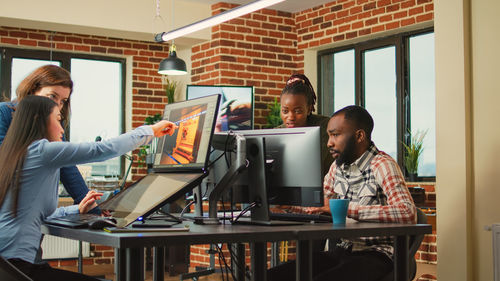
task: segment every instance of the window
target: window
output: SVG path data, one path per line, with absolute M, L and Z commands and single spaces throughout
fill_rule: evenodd
M 72 107 L 72 112 L 70 124 L 70 131 L 71 141 L 77 142 L 94 141 L 97 136 L 106 139 L 120 135 L 123 131 L 121 127 L 123 102 L 121 98 L 123 90 L 121 80 L 121 62 L 71 58 L 71 70 L 72 78 L 75 84 L 71 99 Z M 120 175 L 120 158 L 114 158 L 105 161 L 92 164 L 92 173 L 100 175 Z M 89 114 L 89 112 L 94 112 L 99 114 Z
M 12 58 L 11 79 L 11 84 L 12 86 L 10 96 L 10 100 L 14 100 L 16 97 L 16 90 L 21 81 L 26 77 L 26 75 L 30 73 L 39 67 L 47 64 L 51 64 L 61 66 L 61 63 L 57 61 L 44 60 L 21 58 Z
M 378 49 L 365 51 L 363 53 L 364 66 L 363 71 L 364 83 L 363 92 L 365 108 L 369 111 L 373 118 L 375 126 L 372 135 L 372 140 L 376 143 L 378 148 L 384 151 L 396 159 L 397 157 L 397 132 L 396 109 L 396 79 L 395 56 L 395 47 L 391 46 Z
M 434 55 L 434 33 L 413 36 L 409 38 L 409 77 L 410 111 L 410 117 L 411 131 L 414 133 L 418 131 L 427 132 L 424 141 L 424 150 L 419 163 L 419 175 L 424 177 L 435 176 L 435 150 L 436 146 L 435 139 L 435 78 Z
M 83 142 L 94 141 L 98 135 L 103 139 L 114 137 L 124 132 L 124 87 L 125 59 L 54 52 L 29 50 L 5 48 L 1 50 L 5 56 L 0 69 L 2 69 L 1 76 L 0 90 L 7 99 L 14 100 L 16 96 L 15 90 L 19 84 L 27 75 L 40 66 L 48 64 L 58 65 L 70 71 L 74 85 L 73 92 L 71 96 L 71 117 L 69 125 L 66 130 L 66 139 L 75 142 Z M 91 163 L 93 175 L 108 176 L 118 176 L 123 174 L 123 159 L 115 158 L 102 162 Z M 52 56 L 52 60 L 46 59 Z
M 321 103 L 322 108 L 322 112 L 332 113 L 344 107 L 355 103 L 355 67 L 354 50 L 350 50 L 335 52 L 332 56 L 323 56 L 321 69 L 325 71 L 324 79 L 330 81 L 324 81 L 322 86 L 324 86 L 322 92 L 329 97 L 335 97 L 335 99 L 326 97 L 325 102 Z M 325 72 L 329 72 L 327 76 Z M 328 88 L 330 84 L 332 87 Z
M 424 139 L 424 150 L 420 160 L 418 173 L 419 177 L 431 180 L 435 177 L 435 103 L 434 60 L 434 34 L 432 30 L 423 30 L 416 32 L 403 34 L 323 51 L 318 54 L 318 60 L 320 64 L 319 83 L 319 108 L 321 114 L 329 116 L 346 105 L 355 104 L 365 107 L 371 114 L 374 119 L 375 125 L 372 137 L 377 146 L 397 160 L 403 168 L 403 143 L 409 143 L 410 137 L 409 131 L 414 134 L 419 131 L 427 133 Z

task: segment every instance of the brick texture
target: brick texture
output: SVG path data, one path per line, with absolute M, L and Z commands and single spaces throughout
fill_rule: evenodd
M 25 29 L 10 27 L 0 27 L 0 45 L 7 47 L 11 47 L 28 49 L 49 50 L 52 45 L 54 51 L 90 54 L 105 55 L 116 57 L 126 57 L 131 59 L 132 73 L 132 114 L 131 119 L 133 128 L 142 125 L 146 117 L 158 113 L 162 113 L 164 106 L 167 102 L 166 96 L 163 90 L 162 77 L 157 72 L 160 61 L 168 56 L 168 45 L 155 43 L 104 37 L 64 33 L 52 33 L 48 31 Z M 146 173 L 145 168 L 139 168 L 138 164 L 134 164 L 132 171 L 133 179 L 136 180 Z M 51 35 L 53 42 L 50 41 Z M 136 155 L 137 151 L 133 154 Z
M 255 92 L 255 128 L 261 128 L 266 122 L 264 117 L 268 115 L 267 104 L 279 96 L 287 78 L 293 73 L 300 71 L 303 66 L 301 51 L 297 50 L 297 36 L 295 30 L 295 22 L 293 14 L 264 9 L 237 19 L 224 23 L 212 28 L 211 40 L 192 47 L 192 80 L 194 84 L 212 85 L 216 84 L 229 85 L 245 85 L 254 86 Z M 234 7 L 233 4 L 220 3 L 212 6 L 213 12 L 216 14 Z
M 324 45 L 335 42 L 339 42 L 367 35 L 396 29 L 405 26 L 433 20 L 433 1 L 419 1 L 411 0 L 401 1 L 389 0 L 349 1 L 345 0 L 332 2 L 300 12 L 295 15 L 298 45 L 298 49 L 305 49 Z

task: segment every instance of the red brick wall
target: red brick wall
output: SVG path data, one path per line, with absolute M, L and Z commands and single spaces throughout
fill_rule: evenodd
M 433 0 L 338 0 L 297 13 L 295 16 L 298 44 L 299 49 L 303 49 L 312 48 L 378 33 L 433 20 Z
M 279 95 L 288 76 L 296 72 L 303 72 L 304 62 L 303 49 L 316 48 L 330 44 L 348 40 L 433 20 L 433 0 L 380 0 L 376 1 L 362 0 L 338 0 L 293 14 L 265 9 L 225 23 L 212 28 L 212 40 L 192 47 L 192 83 L 199 84 L 250 85 L 255 86 L 255 122 L 257 129 L 266 123 L 265 118 L 268 113 L 267 104 Z M 213 15 L 234 7 L 235 4 L 219 3 L 212 6 Z
M 408 187 L 415 187 L 417 186 L 425 189 L 426 200 L 425 205 L 429 209 L 421 208 L 427 215 L 428 223 L 432 225 L 432 233 L 425 235 L 420 248 L 417 252 L 416 257 L 417 262 L 427 263 L 432 264 L 437 264 L 437 260 L 436 225 L 437 214 L 435 211 L 436 202 L 435 183 L 431 182 L 422 182 L 420 183 L 417 182 L 413 183 L 408 183 Z
M 53 33 L 43 30 L 37 30 L 8 27 L 2 26 L 0 29 L 0 44 L 5 47 L 10 47 L 28 49 L 36 49 L 49 50 L 51 46 L 50 37 L 52 33 L 52 46 L 54 51 L 102 55 L 115 57 L 128 58 L 131 60 L 132 72 L 132 89 L 126 89 L 132 91 L 132 127 L 135 128 L 143 124 L 145 117 L 162 112 L 167 99 L 163 89 L 161 76 L 157 72 L 158 66 L 160 61 L 168 56 L 168 45 L 155 43 L 87 35 L 64 33 L 57 32 Z M 145 168 L 139 168 L 135 163 L 132 172 L 134 180 L 145 174 Z
M 197 84 L 212 85 L 216 84 L 229 85 L 243 85 L 255 87 L 255 112 L 254 112 L 256 128 L 259 128 L 266 123 L 265 116 L 267 116 L 267 104 L 279 96 L 286 80 L 291 74 L 301 70 L 302 64 L 296 62 L 303 59 L 299 55 L 296 47 L 297 39 L 293 14 L 265 9 L 219 25 L 212 28 L 212 37 L 210 41 L 192 47 L 192 83 Z M 216 14 L 236 6 L 235 4 L 219 3 L 212 6 L 213 13 Z

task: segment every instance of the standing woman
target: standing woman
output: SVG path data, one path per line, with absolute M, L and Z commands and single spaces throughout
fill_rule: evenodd
M 327 174 L 330 167 L 333 162 L 333 159 L 326 145 L 328 141 L 327 126 L 330 118 L 325 116 L 313 114 L 316 102 L 316 95 L 312 86 L 308 78 L 302 74 L 293 74 L 287 80 L 286 85 L 281 94 L 281 118 L 283 123 L 279 128 L 309 127 L 314 126 L 320 126 L 321 134 L 321 155 L 322 179 Z
M 35 259 L 42 235 L 40 227 L 45 218 L 69 214 L 86 213 L 101 194 L 91 191 L 84 198 L 80 204 L 57 209 L 59 173 L 61 167 L 98 161 L 102 161 L 119 156 L 151 141 L 153 136 L 160 137 L 168 134 L 172 135 L 176 128 L 176 124 L 164 120 L 149 126 L 142 126 L 130 132 L 109 140 L 100 142 L 78 143 L 62 142 L 64 131 L 61 125 L 62 115 L 57 104 L 50 99 L 34 95 L 30 95 L 19 102 L 10 127 L 0 148 L 0 218 L 0 254 L 15 266 L 35 281 L 78 280 L 97 280 L 90 277 L 76 273 L 51 268 L 48 264 L 36 264 Z
M 46 65 L 36 69 L 23 80 L 21 82 L 16 90 L 17 98 L 11 102 L 4 102 L 0 103 L 0 146 L 4 139 L 12 120 L 12 116 L 16 109 L 17 104 L 28 96 L 34 95 L 47 97 L 54 101 L 57 105 L 61 114 L 61 121 L 64 127 L 68 125 L 70 113 L 70 99 L 73 88 L 73 82 L 68 71 L 58 66 L 52 65 Z M 60 179 L 66 190 L 74 200 L 74 204 L 79 204 L 89 191 L 89 190 L 76 166 L 70 166 L 61 168 L 60 175 Z

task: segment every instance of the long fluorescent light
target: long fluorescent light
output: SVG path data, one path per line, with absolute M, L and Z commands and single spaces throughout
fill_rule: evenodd
M 191 33 L 202 29 L 210 27 L 241 16 L 267 7 L 275 4 L 286 0 L 258 0 L 223 12 L 214 16 L 205 19 L 168 32 L 164 32 L 160 33 L 155 36 L 155 40 L 158 42 L 166 42 L 171 40 Z

